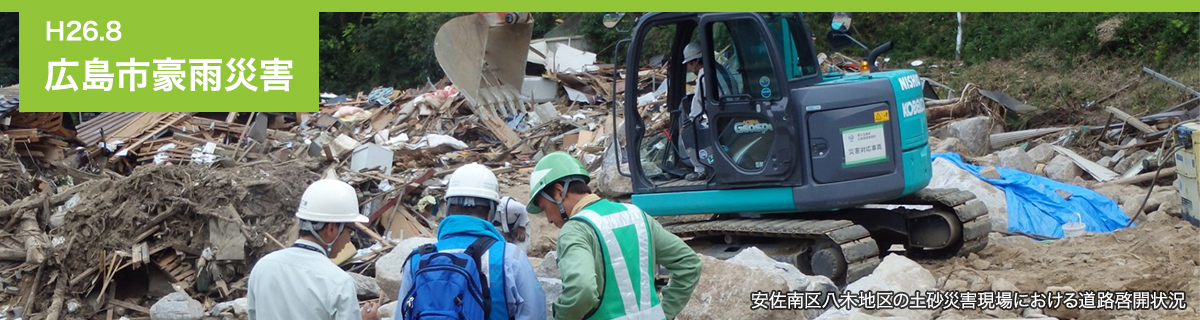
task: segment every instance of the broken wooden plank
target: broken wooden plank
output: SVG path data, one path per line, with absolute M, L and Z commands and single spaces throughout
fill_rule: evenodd
M 145 314 L 149 315 L 150 311 L 149 309 L 136 304 L 131 303 L 121 300 L 115 299 L 111 299 L 107 302 L 111 305 L 121 307 L 130 310 L 136 311 Z
M 1058 146 L 1052 146 L 1056 151 L 1068 157 L 1077 165 L 1086 171 L 1098 181 L 1104 182 L 1113 180 L 1119 177 L 1117 173 L 1107 168 L 1089 160 L 1069 149 Z
M 1105 110 L 1113 114 L 1116 118 L 1120 119 L 1133 126 L 1144 133 L 1148 134 L 1152 134 L 1158 131 L 1145 123 L 1123 111 L 1114 107 L 1110 106 L 1105 108 Z

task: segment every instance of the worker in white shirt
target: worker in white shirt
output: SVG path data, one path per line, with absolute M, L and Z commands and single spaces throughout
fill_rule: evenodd
M 314 320 L 378 320 L 377 304 L 371 301 L 360 307 L 357 299 L 355 282 L 346 272 L 330 261 L 330 257 L 335 257 L 349 241 L 355 228 L 350 224 L 368 222 L 368 218 L 358 213 L 358 200 L 355 190 L 348 184 L 338 180 L 324 179 L 315 182 L 308 187 L 302 197 L 296 214 L 300 224 L 300 236 L 291 247 L 272 252 L 261 259 L 255 264 L 249 276 L 247 297 L 249 320 L 309 319 Z
M 501 198 L 497 209 L 493 215 L 492 222 L 505 238 L 509 242 L 514 244 L 523 251 L 528 251 L 531 234 L 527 224 L 529 224 L 528 215 L 525 204 L 521 201 L 508 196 L 505 196 Z

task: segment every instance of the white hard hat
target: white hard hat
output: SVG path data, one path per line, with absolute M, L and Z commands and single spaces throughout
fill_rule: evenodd
M 690 42 L 684 49 L 683 54 L 684 56 L 682 64 L 686 64 L 691 61 L 697 59 L 701 58 L 702 52 L 703 52 L 701 46 L 698 42 Z
M 473 197 L 486 199 L 495 202 L 499 202 L 499 190 L 496 176 L 489 168 L 481 164 L 475 163 L 471 163 L 458 168 L 451 176 L 447 185 L 446 198 L 457 197 Z
M 369 222 L 369 218 L 359 213 L 358 199 L 355 189 L 348 184 L 339 180 L 331 179 L 322 179 L 311 184 L 305 191 L 302 197 L 296 215 L 299 218 L 307 221 L 341 223 L 358 222 L 365 223 Z

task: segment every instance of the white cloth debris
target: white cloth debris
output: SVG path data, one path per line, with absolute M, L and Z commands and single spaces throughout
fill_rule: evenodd
M 460 150 L 468 148 L 468 145 L 457 139 L 449 136 L 437 134 L 430 134 L 421 138 L 419 141 L 414 144 L 408 145 L 408 148 L 413 150 L 420 149 L 432 148 L 444 145 L 449 145 L 454 148 Z

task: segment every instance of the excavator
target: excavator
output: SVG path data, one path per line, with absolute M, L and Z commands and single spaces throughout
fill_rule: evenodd
M 974 253 L 986 247 L 991 226 L 985 205 L 971 193 L 963 190 L 926 188 L 933 174 L 923 98 L 929 90 L 914 69 L 880 70 L 875 60 L 893 47 L 890 42 L 870 50 L 849 34 L 850 15 L 836 14 L 826 38 L 834 49 L 857 44 L 866 54 L 860 73 L 823 68 L 814 47 L 814 38 L 800 13 L 672 13 L 645 13 L 628 22 L 624 13 L 606 13 L 602 24 L 630 36 L 613 46 L 613 117 L 623 116 L 623 139 L 615 139 L 611 149 L 628 163 L 628 171 L 618 165 L 617 171 L 632 181 L 632 202 L 661 221 L 667 230 L 687 240 L 698 253 L 728 259 L 747 247 L 757 247 L 776 260 L 794 265 L 804 273 L 826 276 L 841 286 L 873 272 L 881 257 L 898 245 L 910 257 L 937 258 Z M 638 104 L 646 86 L 660 88 L 670 125 L 648 133 L 649 109 Z M 684 48 L 691 42 L 702 46 L 702 95 L 687 94 L 695 73 L 683 64 Z M 684 126 L 689 109 L 694 99 L 700 99 L 706 125 Z M 648 68 L 665 69 L 666 78 L 654 85 L 632 79 Z M 473 73 L 459 79 L 489 85 L 513 84 Z M 678 140 L 683 135 L 694 136 L 696 153 L 689 155 Z M 709 174 L 700 179 L 683 178 L 699 162 Z M 511 24 L 492 24 L 490 34 L 506 34 Z M 495 59 L 524 60 L 524 53 L 510 57 L 490 56 Z M 478 20 L 480 16 L 465 16 L 457 19 Z

